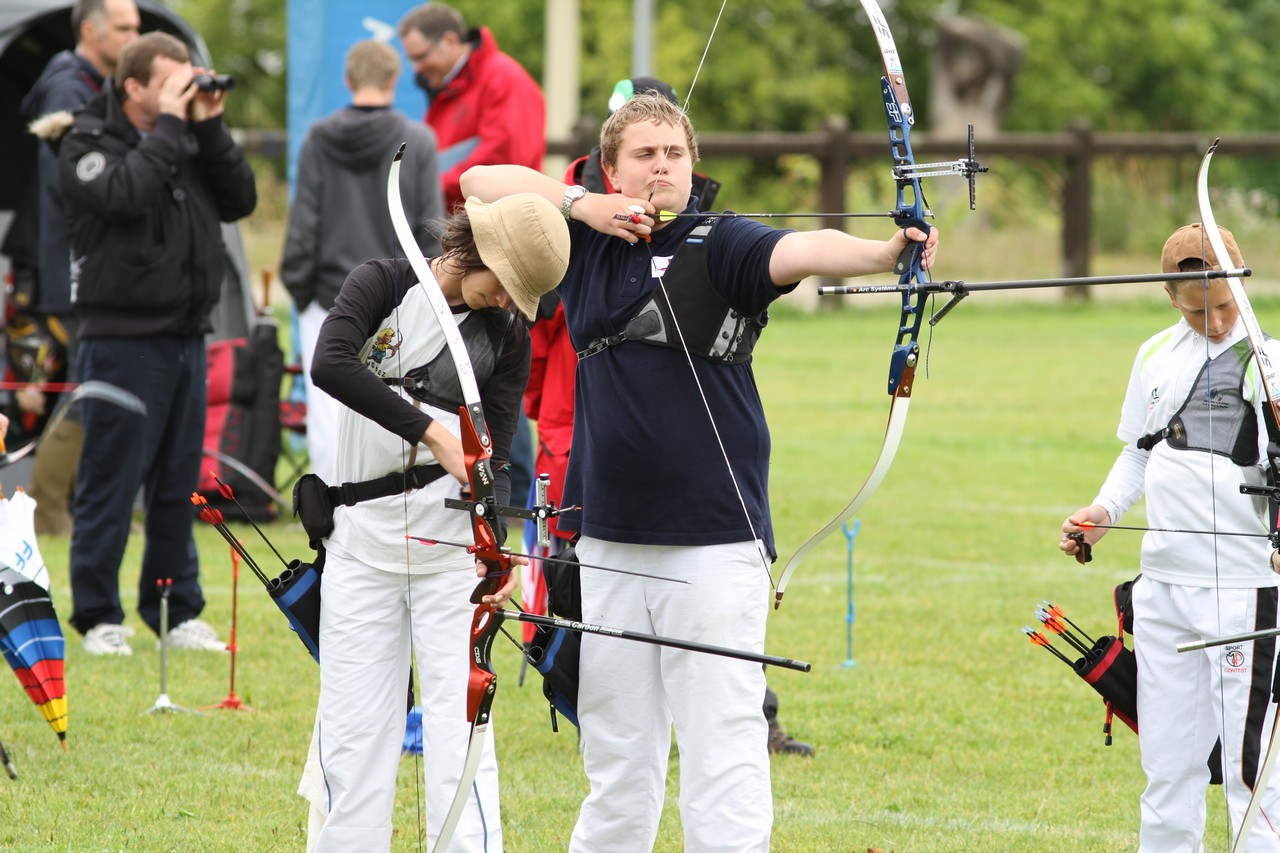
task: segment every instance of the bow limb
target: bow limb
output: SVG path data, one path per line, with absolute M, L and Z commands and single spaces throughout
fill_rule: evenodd
M 1261 798 L 1266 790 L 1274 769 L 1278 751 L 1277 746 L 1280 739 L 1280 730 L 1273 721 L 1273 725 L 1264 759 L 1239 831 L 1232 849 L 1232 853 L 1243 850 L 1261 807 Z
M 888 426 L 873 470 L 856 495 L 836 517 L 802 544 L 789 560 L 778 581 L 775 591 L 775 609 L 780 607 L 787 584 L 803 559 L 870 499 L 891 467 L 905 428 L 915 370 L 919 357 L 918 337 L 929 292 L 909 285 L 927 282 L 927 274 L 923 268 L 924 244 L 910 241 L 898 258 L 893 271 L 898 274 L 902 300 L 899 327 L 890 363 L 888 391 L 892 398 Z M 873 26 L 885 71 L 881 84 L 897 193 L 894 222 L 903 229 L 915 227 L 927 235 L 931 229 L 926 220 L 932 215 L 927 205 L 910 142 L 910 133 L 915 120 L 898 52 L 890 29 L 876 0 L 860 0 Z
M 1240 280 L 1232 275 L 1225 278 L 1244 325 L 1254 358 L 1260 373 L 1262 389 L 1267 404 L 1263 411 L 1270 436 L 1280 435 L 1280 408 L 1277 404 L 1277 391 L 1280 387 L 1280 381 L 1274 364 L 1265 350 L 1265 339 L 1251 304 Z M 1277 715 L 1273 720 L 1273 727 L 1265 756 L 1252 789 L 1252 794 L 1232 846 L 1232 853 L 1243 850 L 1259 812 L 1264 794 L 1268 787 L 1277 756 L 1277 746 L 1280 740 L 1276 726 Z M 1211 206 L 1208 185 L 1208 170 L 1218 144 L 1216 139 L 1207 151 L 1200 168 L 1197 180 L 1197 197 L 1203 232 L 1212 248 L 1220 266 L 1225 267 L 1232 262 L 1220 233 Z M 1273 487 L 1277 470 L 1276 459 L 1268 455 L 1268 463 L 1273 474 Z M 1272 530 L 1273 536 L 1280 528 L 1280 518 L 1273 519 Z
M 1261 374 L 1262 388 L 1267 404 L 1266 411 L 1273 427 L 1280 424 L 1280 404 L 1277 399 L 1277 392 L 1280 387 L 1280 374 L 1265 350 L 1265 338 L 1240 278 L 1228 274 L 1226 281 L 1244 324 L 1254 358 Z M 1203 230 L 1221 266 L 1225 267 L 1230 261 L 1230 257 L 1218 228 L 1211 206 L 1208 187 L 1208 173 L 1210 164 L 1218 144 L 1216 139 L 1208 150 L 1202 162 L 1197 178 L 1197 195 Z
M 136 395 L 113 384 L 97 380 L 90 380 L 78 384 L 62 401 L 46 423 L 40 435 L 36 439 L 11 453 L 5 453 L 0 441 L 0 469 L 8 467 L 35 452 L 44 435 L 49 434 L 66 416 L 71 406 L 79 400 L 91 398 L 108 402 L 141 415 L 146 414 L 146 406 Z
M 471 632 L 472 651 L 468 684 L 467 713 L 472 725 L 460 780 L 444 822 L 432 850 L 446 850 L 464 809 L 470 798 L 482 758 L 491 720 L 491 707 L 495 697 L 497 677 L 491 663 L 491 647 L 503 621 L 503 612 L 488 605 L 481 605 L 475 610 Z
M 480 394 L 471 359 L 446 299 L 416 241 L 401 200 L 399 176 L 405 145 L 396 154 L 389 172 L 387 188 L 388 207 L 397 239 L 433 310 L 456 369 L 465 402 L 460 411 L 461 438 L 467 469 L 469 496 L 468 507 L 475 544 L 469 549 L 489 570 L 470 598 L 476 606 L 471 634 L 472 650 L 467 695 L 467 715 L 472 727 L 459 785 L 433 850 L 446 850 L 469 797 L 479 767 L 490 720 L 490 708 L 496 694 L 497 679 L 490 662 L 489 650 L 502 619 L 492 605 L 483 603 L 482 597 L 496 592 L 511 569 L 512 557 L 502 552 L 500 529 L 495 527 L 497 502 L 491 461 L 493 445 L 485 423 Z
M 916 360 L 912 358 L 894 392 L 885 436 L 873 469 L 855 496 L 835 518 L 801 545 L 788 561 L 777 582 L 775 593 L 775 610 L 780 606 L 787 584 L 796 569 L 806 556 L 833 532 L 838 529 L 868 501 L 888 472 L 899 446 L 906 424 L 915 369 Z
M 456 369 L 463 393 L 464 404 L 460 409 L 461 436 L 470 492 L 469 511 L 475 540 L 474 553 L 490 570 L 472 598 L 474 604 L 501 585 L 501 575 L 510 571 L 511 557 L 500 550 L 501 536 L 496 525 L 496 497 L 492 467 L 492 442 L 486 425 L 479 391 L 470 357 L 448 304 L 415 240 L 400 199 L 399 178 L 400 164 L 404 149 L 403 144 L 395 157 L 388 177 L 388 202 L 396 235 L 440 326 Z

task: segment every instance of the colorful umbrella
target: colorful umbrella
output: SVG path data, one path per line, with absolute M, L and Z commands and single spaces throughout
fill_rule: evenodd
M 69 749 L 66 739 L 67 723 L 67 705 L 64 676 L 64 639 L 48 591 L 11 568 L 0 568 L 0 650 L 22 685 L 61 741 L 64 751 Z
M 0 650 L 30 697 L 58 736 L 65 751 L 69 748 L 66 738 L 68 716 L 64 676 L 64 639 L 50 595 L 48 574 L 37 544 L 34 528 L 35 501 L 19 488 L 10 499 L 0 499 Z

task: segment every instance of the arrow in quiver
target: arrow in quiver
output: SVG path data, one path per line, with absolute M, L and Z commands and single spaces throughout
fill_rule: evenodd
M 1069 656 L 1053 646 L 1046 635 L 1028 626 L 1023 629 L 1033 644 L 1044 647 L 1065 663 L 1103 698 L 1106 708 L 1106 716 L 1103 729 L 1106 745 L 1112 744 L 1112 718 L 1117 715 L 1135 734 L 1139 731 L 1136 701 L 1137 663 L 1133 650 L 1124 645 L 1125 628 L 1133 626 L 1131 615 L 1126 619 L 1132 582 L 1117 586 L 1114 595 L 1117 614 L 1117 633 L 1094 639 L 1084 632 L 1057 607 L 1046 601 L 1037 608 L 1036 617 L 1045 628 L 1065 641 L 1076 655 Z

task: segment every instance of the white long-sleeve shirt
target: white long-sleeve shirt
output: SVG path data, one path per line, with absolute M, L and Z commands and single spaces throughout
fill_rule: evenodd
M 1205 400 L 1189 402 L 1186 417 L 1206 418 L 1205 410 L 1220 409 L 1219 422 L 1208 421 L 1216 447 L 1235 439 L 1221 436 L 1227 430 L 1239 432 L 1224 406 L 1241 405 L 1231 392 L 1238 390 L 1256 418 L 1259 452 L 1257 465 L 1240 466 L 1221 453 L 1175 448 L 1166 439 L 1147 452 L 1135 446 L 1140 437 L 1163 430 L 1187 403 L 1207 360 L 1217 358 L 1246 337 L 1241 320 L 1221 343 L 1208 342 L 1183 320 L 1146 341 L 1136 354 L 1116 436 L 1126 443 L 1094 502 L 1108 509 L 1114 523 L 1145 494 L 1150 528 L 1268 533 L 1272 526 L 1264 499 L 1240 494 L 1240 485 L 1263 483 L 1267 434 L 1262 410 L 1267 405 L 1256 363 L 1251 356 L 1245 366 L 1243 388 L 1218 388 L 1209 377 L 1212 390 Z M 1271 544 L 1263 537 L 1219 536 L 1152 531 L 1145 533 L 1141 553 L 1141 572 L 1155 580 L 1186 585 L 1246 588 L 1275 586 L 1279 578 L 1270 569 Z M 1268 340 L 1265 345 L 1270 358 L 1280 358 L 1280 343 Z M 1271 391 L 1280 398 L 1280 387 Z

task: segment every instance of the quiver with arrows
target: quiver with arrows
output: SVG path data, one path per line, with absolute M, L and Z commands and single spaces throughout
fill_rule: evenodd
M 557 713 L 578 727 L 577 704 L 581 634 L 561 628 L 552 628 L 539 625 L 525 652 L 527 659 L 543 677 L 543 692 L 551 707 L 552 729 L 558 732 Z M 547 577 L 549 612 L 564 619 L 577 620 L 582 619 L 580 578 L 575 549 L 571 545 L 560 553 L 556 562 L 545 562 L 542 567 Z
M 1112 743 L 1111 728 L 1112 716 L 1117 716 L 1136 734 L 1138 730 L 1136 698 L 1137 664 L 1135 653 L 1124 644 L 1124 636 L 1133 629 L 1132 588 L 1136 579 L 1116 586 L 1113 595 L 1117 620 L 1117 632 L 1115 636 L 1104 636 L 1096 640 L 1089 652 L 1075 663 L 1076 673 L 1103 697 L 1106 707 L 1106 719 L 1104 725 L 1105 742 L 1108 746 Z

